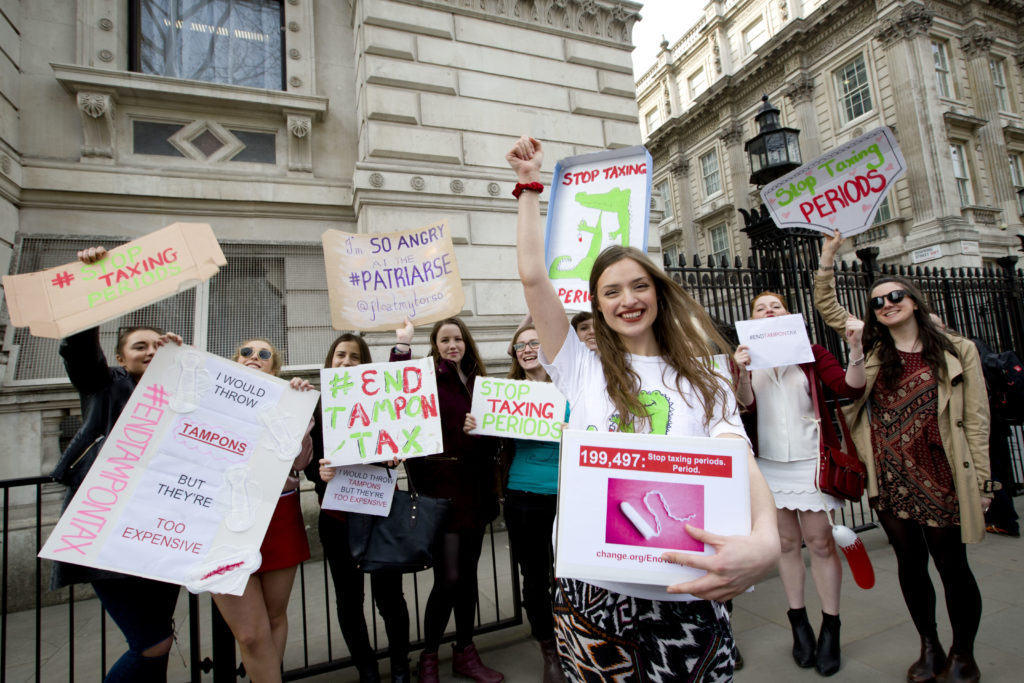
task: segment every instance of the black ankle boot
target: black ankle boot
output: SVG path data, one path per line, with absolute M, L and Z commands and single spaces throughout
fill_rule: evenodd
M 822 612 L 823 619 L 817 643 L 816 669 L 822 676 L 830 676 L 836 673 L 840 666 L 840 620 L 838 615 L 830 615 Z
M 946 654 L 936 634 L 927 636 L 921 636 L 921 647 L 919 659 L 912 664 L 908 670 L 907 675 L 907 683 L 928 683 L 935 680 L 936 675 L 942 671 L 946 660 Z
M 791 624 L 793 636 L 793 657 L 800 668 L 808 668 L 815 665 L 815 639 L 813 630 L 808 620 L 805 608 L 787 610 L 787 615 Z
M 359 675 L 359 683 L 381 683 L 377 661 L 374 659 L 373 661 L 355 665 Z

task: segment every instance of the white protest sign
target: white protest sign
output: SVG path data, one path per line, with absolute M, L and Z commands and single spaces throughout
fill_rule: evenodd
M 870 228 L 879 207 L 893 183 L 905 173 L 906 163 L 889 127 L 879 127 L 829 152 L 765 186 L 760 193 L 762 199 L 776 225 L 781 228 L 808 228 L 830 234 L 838 229 L 844 238 L 858 234 Z
M 103 445 L 98 457 L 39 554 L 43 557 L 187 586 L 192 592 L 207 591 L 242 595 L 248 577 L 260 564 L 259 550 L 293 460 L 298 453 L 319 393 L 293 391 L 285 381 L 192 348 L 169 345 L 159 349 Z
M 402 362 L 365 364 L 354 367 L 327 368 L 321 370 L 324 456 L 333 466 L 391 461 L 394 457 L 407 458 L 425 456 L 442 452 L 443 448 L 434 363 L 431 357 Z
M 547 219 L 545 256 L 550 278 L 566 310 L 590 311 L 588 279 L 593 265 L 600 251 L 614 244 L 637 247 L 646 253 L 651 189 L 652 158 L 645 148 L 638 146 L 566 158 L 557 163 L 552 184 Z
M 799 314 L 790 314 L 753 320 L 739 321 L 735 323 L 739 344 L 748 346 L 751 361 L 747 369 L 751 370 L 784 366 L 815 361 L 803 316 Z
M 685 523 L 723 535 L 746 535 L 750 533 L 750 503 L 746 440 L 571 430 L 563 431 L 560 462 L 555 575 L 593 581 L 620 581 L 630 583 L 668 585 L 697 578 L 706 572 L 661 560 L 661 553 L 670 550 L 711 556 L 714 551 L 685 532 Z
M 442 221 L 420 228 L 383 234 L 359 235 L 329 229 L 322 236 L 327 276 L 332 325 L 336 330 L 390 331 L 402 326 L 407 316 L 421 325 L 457 315 L 462 309 L 465 300 L 447 221 Z
M 388 517 L 398 477 L 388 468 L 371 465 L 354 465 L 346 467 L 337 467 L 335 476 L 327 484 L 321 508 Z
M 476 380 L 472 402 L 471 412 L 477 421 L 477 427 L 469 433 L 502 437 L 556 442 L 560 439 L 562 426 L 566 418 L 566 399 L 551 382 L 523 381 L 490 377 L 481 377 Z

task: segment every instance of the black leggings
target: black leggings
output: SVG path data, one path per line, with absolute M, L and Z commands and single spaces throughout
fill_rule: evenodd
M 878 517 L 896 554 L 900 586 L 913 621 L 920 635 L 937 638 L 936 616 L 936 595 L 928 571 L 928 557 L 930 553 L 941 579 L 954 639 L 949 651 L 971 656 L 982 612 L 981 594 L 968 564 L 965 544 L 961 540 L 961 526 L 938 528 L 922 526 L 915 521 L 899 519 L 887 511 L 877 511 Z
M 454 610 L 456 630 L 456 649 L 460 650 L 471 644 L 475 619 L 475 608 L 478 595 L 477 570 L 485 529 L 481 528 L 445 533 L 439 541 L 434 554 L 434 583 L 426 605 L 424 617 L 424 653 L 434 653 L 438 650 L 451 614 Z

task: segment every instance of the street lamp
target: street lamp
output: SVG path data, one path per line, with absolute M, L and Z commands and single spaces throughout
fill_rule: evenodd
M 780 111 L 769 102 L 767 94 L 762 96 L 763 104 L 754 118 L 759 130 L 758 135 L 745 143 L 744 149 L 748 153 L 751 169 L 750 183 L 759 186 L 763 186 L 793 170 L 801 165 L 799 146 L 799 130 L 780 126 Z

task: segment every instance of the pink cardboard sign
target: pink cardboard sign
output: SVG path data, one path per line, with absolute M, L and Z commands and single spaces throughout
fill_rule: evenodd
M 28 327 L 31 335 L 50 338 L 61 338 L 98 325 L 173 295 L 212 277 L 226 264 L 226 260 L 209 224 L 175 223 L 111 250 L 103 260 L 89 265 L 77 261 L 43 271 L 2 277 L 11 323 L 17 327 Z

